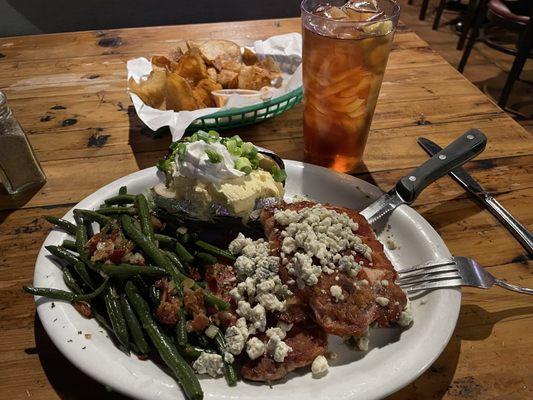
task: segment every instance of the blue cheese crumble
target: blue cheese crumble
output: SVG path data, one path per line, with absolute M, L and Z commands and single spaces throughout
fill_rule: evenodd
M 207 374 L 212 377 L 216 377 L 222 374 L 223 362 L 222 356 L 212 353 L 208 353 L 202 352 L 198 358 L 194 361 L 193 365 L 193 369 L 199 374 Z

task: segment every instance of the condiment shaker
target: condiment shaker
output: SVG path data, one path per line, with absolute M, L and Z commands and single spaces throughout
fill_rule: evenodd
M 8 106 L 6 95 L 0 90 L 0 178 L 6 189 L 9 194 L 17 194 L 29 188 L 39 186 L 46 181 L 46 177 L 23 130 Z

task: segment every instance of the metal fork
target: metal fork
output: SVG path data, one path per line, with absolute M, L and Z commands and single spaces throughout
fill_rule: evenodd
M 408 292 L 412 292 L 449 287 L 468 286 L 486 289 L 490 288 L 495 284 L 506 289 L 526 294 L 533 295 L 533 289 L 511 284 L 496 278 L 473 259 L 462 257 L 453 257 L 450 259 L 444 259 L 435 261 L 431 261 L 402 270 L 398 272 L 398 283 L 402 288 Z

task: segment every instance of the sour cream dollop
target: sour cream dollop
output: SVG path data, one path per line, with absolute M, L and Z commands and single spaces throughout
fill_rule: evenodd
M 181 176 L 206 182 L 218 183 L 224 181 L 239 178 L 245 176 L 245 173 L 234 168 L 236 158 L 231 155 L 223 144 L 217 142 L 213 143 L 207 143 L 203 141 L 197 141 L 187 145 L 185 153 L 179 160 L 177 155 L 175 161 L 175 169 L 173 176 Z M 209 160 L 206 150 L 210 150 L 215 151 L 222 156 L 222 160 L 218 163 L 214 163 Z

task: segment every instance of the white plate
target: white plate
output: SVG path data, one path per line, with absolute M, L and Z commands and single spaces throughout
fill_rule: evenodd
M 270 388 L 266 385 L 241 382 L 234 389 L 227 386 L 224 379 L 200 378 L 206 399 L 310 399 L 378 399 L 397 391 L 412 381 L 428 368 L 444 349 L 454 329 L 459 312 L 461 296 L 459 289 L 446 289 L 432 292 L 413 302 L 414 324 L 410 329 L 403 331 L 397 328 L 371 329 L 371 346 L 369 352 L 360 352 L 348 349 L 339 338 L 330 336 L 330 349 L 338 354 L 338 358 L 331 361 L 329 374 L 320 379 L 313 379 L 310 372 L 291 373 L 287 380 Z M 54 343 L 69 360 L 86 374 L 121 393 L 138 399 L 182 399 L 182 394 L 175 381 L 150 361 L 138 361 L 135 356 L 128 357 L 114 346 L 94 320 L 83 319 L 69 303 L 55 301 L 53 308 L 50 300 L 37 298 L 37 310 L 44 327 Z M 288 174 L 287 195 L 303 194 L 318 201 L 360 209 L 382 194 L 378 188 L 357 178 L 335 173 L 327 169 L 299 162 L 286 161 L 286 169 Z M 382 242 L 391 235 L 399 246 L 396 250 L 386 251 L 396 268 L 401 269 L 433 258 L 451 256 L 445 244 L 429 224 L 411 208 L 402 205 L 389 217 L 390 230 L 381 235 Z M 75 208 L 95 209 L 104 199 L 116 194 L 120 186 L 127 185 L 130 192 L 139 193 L 161 181 L 154 168 L 148 168 L 112 182 L 80 202 Z M 52 231 L 46 239 L 37 258 L 34 279 L 35 286 L 66 289 L 61 272 L 48 256 L 44 246 L 60 244 L 68 235 L 59 231 Z M 72 210 L 64 217 L 72 221 Z M 90 339 L 85 337 L 86 332 L 92 334 Z

